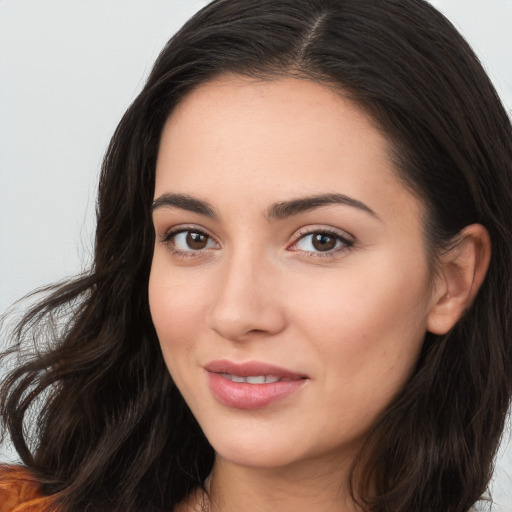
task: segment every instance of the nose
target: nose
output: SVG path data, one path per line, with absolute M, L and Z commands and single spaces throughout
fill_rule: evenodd
M 276 285 L 277 278 L 275 265 L 267 261 L 260 255 L 253 254 L 249 255 L 245 252 L 238 255 L 234 254 L 220 265 L 217 281 L 218 285 L 209 313 L 208 321 L 211 329 L 224 338 L 234 341 L 241 341 L 256 336 L 272 336 L 282 331 L 286 325 L 285 309 L 279 289 Z

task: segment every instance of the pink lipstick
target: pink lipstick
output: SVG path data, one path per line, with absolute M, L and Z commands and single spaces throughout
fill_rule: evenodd
M 258 362 L 235 363 L 227 360 L 212 361 L 204 367 L 208 376 L 208 383 L 214 397 L 221 403 L 229 407 L 241 409 L 258 409 L 285 398 L 301 388 L 307 380 L 306 376 L 269 364 Z

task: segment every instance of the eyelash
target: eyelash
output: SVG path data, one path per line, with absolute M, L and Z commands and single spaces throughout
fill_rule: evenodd
M 208 240 L 215 240 L 212 236 L 207 233 L 204 229 L 193 226 L 182 226 L 182 227 L 171 229 L 164 234 L 160 242 L 167 247 L 173 256 L 181 257 L 183 258 L 196 257 L 202 255 L 207 251 L 211 250 L 211 248 L 195 250 L 192 249 L 188 250 L 183 250 L 173 247 L 173 239 L 183 233 L 192 233 L 204 236 L 208 238 Z
M 328 251 L 303 251 L 306 255 L 314 257 L 334 257 L 351 249 L 355 243 L 353 239 L 349 238 L 344 234 L 333 229 L 319 228 L 308 228 L 303 230 L 300 230 L 292 245 L 287 248 L 290 250 L 298 250 L 296 249 L 291 249 L 307 237 L 314 235 L 324 235 L 333 238 L 338 242 L 340 242 L 340 246 Z
M 288 250 L 304 253 L 312 257 L 333 257 L 349 250 L 353 247 L 355 242 L 351 239 L 347 238 L 347 236 L 335 230 L 322 228 L 312 229 L 300 229 L 292 244 L 287 247 Z M 193 249 L 186 250 L 178 249 L 173 246 L 173 239 L 179 235 L 185 233 L 192 233 L 204 236 L 209 240 L 216 240 L 203 229 L 193 226 L 182 226 L 182 227 L 171 229 L 164 234 L 160 242 L 167 247 L 173 256 L 185 258 L 202 256 L 213 248 L 207 248 L 195 250 Z M 293 249 L 296 245 L 307 237 L 314 235 L 322 235 L 336 239 L 340 245 L 332 250 L 324 251 L 302 251 L 299 249 Z

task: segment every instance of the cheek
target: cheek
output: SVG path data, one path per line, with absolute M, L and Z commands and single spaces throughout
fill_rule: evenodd
M 197 273 L 177 272 L 170 269 L 165 265 L 164 259 L 155 255 L 151 270 L 148 292 L 151 315 L 167 365 L 172 373 L 178 358 L 187 357 L 192 353 L 198 338 L 195 327 L 199 327 L 200 321 L 204 316 L 206 310 L 204 281 Z
M 361 387 L 361 392 L 372 382 L 389 389 L 393 389 L 407 378 L 417 359 L 426 330 L 428 307 L 428 276 L 426 266 L 414 266 L 405 262 L 398 264 L 396 258 L 388 260 L 383 256 L 369 266 L 347 269 L 334 274 L 324 283 L 302 283 L 309 293 L 293 293 L 295 306 L 294 317 L 298 330 L 305 333 L 323 359 L 326 366 L 335 367 L 335 371 L 326 374 L 334 387 L 337 376 L 342 375 Z

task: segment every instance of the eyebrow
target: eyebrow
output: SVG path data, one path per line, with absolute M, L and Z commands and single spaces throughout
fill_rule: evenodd
M 308 196 L 276 203 L 270 206 L 265 215 L 268 220 L 279 220 L 321 207 L 333 205 L 343 205 L 356 208 L 380 220 L 379 217 L 372 209 L 362 202 L 347 195 L 335 193 L 324 194 Z M 155 199 L 152 205 L 152 212 L 160 208 L 167 207 L 174 207 L 193 212 L 211 218 L 218 218 L 214 209 L 208 202 L 198 199 L 186 194 L 176 194 L 166 193 Z
M 362 202 L 347 195 L 335 193 L 324 194 L 304 197 L 276 203 L 269 208 L 266 215 L 268 219 L 281 219 L 324 206 L 337 205 L 343 205 L 353 207 L 369 214 L 375 218 L 380 220 L 378 215 L 372 209 Z
M 176 207 L 185 210 L 200 214 L 201 215 L 212 218 L 216 218 L 217 216 L 212 206 L 205 201 L 194 198 L 192 196 L 184 194 L 174 194 L 166 193 L 154 200 L 152 206 L 152 212 L 160 208 L 167 207 Z

